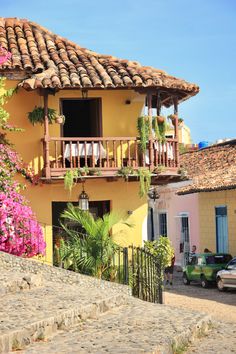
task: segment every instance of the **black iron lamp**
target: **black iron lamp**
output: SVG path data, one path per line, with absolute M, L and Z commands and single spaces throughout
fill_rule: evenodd
M 83 184 L 82 191 L 80 195 L 79 196 L 79 207 L 81 210 L 88 211 L 89 209 L 89 197 L 87 193 L 85 192 L 84 187 L 84 182 Z
M 148 192 L 148 197 L 154 201 L 160 198 L 160 194 L 158 193 L 156 188 L 154 188 Z

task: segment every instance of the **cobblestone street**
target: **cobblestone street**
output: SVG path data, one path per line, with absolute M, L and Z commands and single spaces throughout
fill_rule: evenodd
M 182 273 L 179 272 L 174 274 L 174 286 L 165 288 L 164 297 L 164 301 L 167 305 L 180 308 L 193 310 L 206 313 L 211 315 L 215 321 L 214 328 L 208 334 L 208 335 L 198 339 L 188 348 L 187 353 L 190 354 L 194 353 L 195 354 L 225 354 L 236 353 L 236 290 L 220 293 L 216 287 L 204 289 L 197 283 L 186 286 L 182 284 Z

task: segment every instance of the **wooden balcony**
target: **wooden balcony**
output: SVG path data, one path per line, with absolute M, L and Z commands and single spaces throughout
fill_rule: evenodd
M 145 153 L 141 153 L 139 147 L 139 139 L 135 137 L 93 137 L 85 138 L 73 137 L 69 138 L 61 137 L 50 137 L 47 139 L 43 139 L 44 153 L 44 176 L 46 179 L 57 178 L 64 175 L 67 170 L 86 167 L 100 171 L 100 175 L 106 177 L 111 177 L 117 175 L 117 171 L 123 167 L 129 166 L 136 170 L 141 167 L 149 168 L 152 171 L 159 166 L 164 166 L 167 170 L 176 174 L 178 167 L 178 144 L 176 139 L 168 139 L 163 143 L 153 140 L 147 144 L 147 149 Z

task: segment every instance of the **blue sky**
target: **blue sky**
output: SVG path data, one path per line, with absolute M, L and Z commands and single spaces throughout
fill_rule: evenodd
M 173 75 L 198 84 L 201 90 L 197 96 L 181 104 L 179 110 L 186 123 L 191 129 L 193 141 L 198 142 L 204 139 L 211 142 L 221 138 L 236 138 L 236 0 L 116 0 L 43 0 L 39 1 L 19 0 L 8 0 L 1 3 L 1 16 L 27 18 L 38 23 L 54 32 L 72 40 L 82 46 L 104 54 L 111 54 L 118 57 L 139 61 L 142 65 L 149 65 L 164 70 Z

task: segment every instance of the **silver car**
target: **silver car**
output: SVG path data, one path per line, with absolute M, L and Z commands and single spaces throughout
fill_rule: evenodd
M 236 288 L 236 257 L 235 257 L 228 263 L 224 270 L 221 270 L 217 272 L 216 280 L 217 282 L 217 286 L 219 291 L 224 291 L 228 289 L 226 288 Z

